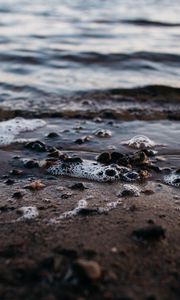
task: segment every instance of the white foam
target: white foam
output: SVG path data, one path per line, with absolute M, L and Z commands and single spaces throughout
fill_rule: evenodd
M 88 160 L 84 160 L 81 162 L 75 163 L 71 163 L 64 161 L 60 161 L 55 165 L 49 168 L 48 172 L 54 175 L 64 175 L 81 178 L 84 178 L 97 181 L 104 182 L 113 181 L 124 178 L 124 180 L 129 181 L 132 179 L 128 178 L 128 174 L 131 172 L 130 169 L 113 164 L 108 166 L 103 165 L 97 162 L 92 161 Z
M 142 135 L 143 136 L 139 135 L 138 135 L 126 141 L 123 141 L 122 144 L 126 145 L 132 148 L 139 149 L 148 148 L 152 148 L 158 145 L 153 141 L 147 137 Z
M 33 206 L 25 206 L 18 209 L 18 210 L 22 215 L 19 219 L 18 217 L 18 221 L 25 219 L 30 220 L 30 219 L 34 219 L 39 216 L 39 213 L 37 207 Z
M 15 118 L 10 120 L 0 122 L 0 145 L 6 145 L 10 144 L 15 141 L 16 136 L 23 132 L 32 131 L 36 129 L 45 125 L 47 123 L 43 120 L 39 119 L 29 119 L 19 118 Z
M 168 175 L 164 176 L 164 180 L 166 184 L 167 183 L 169 185 L 175 186 L 176 187 L 180 187 L 180 174 L 178 174 L 174 172 Z
M 77 206 L 72 210 L 67 211 L 61 214 L 59 217 L 51 219 L 50 222 L 51 223 L 60 223 L 58 222 L 64 219 L 71 218 L 77 215 L 81 209 L 86 208 L 88 204 L 86 200 L 85 199 L 81 199 L 77 204 Z
M 121 193 L 120 192 L 119 196 L 123 195 L 123 192 L 127 192 L 129 196 L 133 196 L 138 197 L 140 196 L 140 192 L 141 192 L 139 188 L 136 186 L 129 184 L 125 184 L 124 186 L 123 184 L 123 189 Z

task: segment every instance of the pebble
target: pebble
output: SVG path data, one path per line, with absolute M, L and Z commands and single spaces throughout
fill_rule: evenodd
M 95 281 L 101 278 L 102 273 L 100 265 L 95 261 L 91 260 L 79 259 L 74 262 L 73 267 L 75 271 L 80 277 L 84 277 L 89 280 L 91 281 Z
M 165 230 L 162 226 L 153 224 L 154 225 L 151 225 L 134 230 L 132 233 L 133 238 L 134 238 L 140 241 L 155 241 L 159 240 L 163 238 L 165 238 Z
M 50 132 L 47 136 L 47 138 L 55 138 L 59 137 L 59 134 L 55 132 Z
M 83 183 L 77 183 L 73 184 L 71 187 L 70 185 L 70 189 L 77 190 L 82 190 L 86 189 L 86 188 Z
M 99 129 L 95 131 L 94 134 L 96 136 L 102 138 L 108 138 L 112 136 L 112 134 L 110 130 L 100 129 Z
M 18 191 L 17 192 L 13 192 L 15 193 L 11 196 L 14 198 L 19 199 L 23 197 L 23 196 L 22 192 Z
M 123 185 L 123 189 L 121 193 L 119 195 L 122 197 L 131 196 L 138 197 L 140 196 L 140 192 L 139 188 L 133 185 L 125 184 L 127 185 Z

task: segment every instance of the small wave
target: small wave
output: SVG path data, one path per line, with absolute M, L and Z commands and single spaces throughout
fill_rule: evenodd
M 175 23 L 156 21 L 144 19 L 131 19 L 133 20 L 127 19 L 125 19 L 121 21 L 122 23 L 135 25 L 140 26 L 148 26 L 169 27 L 180 27 L 180 23 Z
M 92 64 L 104 65 L 108 66 L 113 64 L 113 67 L 117 66 L 117 62 L 118 64 L 118 68 L 120 63 L 125 63 L 132 62 L 128 65 L 126 64 L 126 68 L 133 68 L 132 60 L 133 61 L 137 63 L 140 62 L 138 65 L 139 68 L 143 67 L 142 61 L 157 63 L 162 63 L 170 65 L 174 65 L 175 63 L 176 68 L 180 63 L 180 56 L 176 54 L 162 53 L 156 52 L 152 52 L 138 51 L 140 52 L 126 53 L 112 53 L 106 54 L 95 52 L 78 52 L 80 53 L 59 54 L 54 56 L 55 59 L 61 59 L 69 61 L 76 63 L 80 63 L 85 65 Z

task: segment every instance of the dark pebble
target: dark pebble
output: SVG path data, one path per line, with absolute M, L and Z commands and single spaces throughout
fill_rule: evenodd
M 94 208 L 83 208 L 79 210 L 78 214 L 83 216 L 87 216 L 91 215 L 98 214 L 98 209 Z
M 67 163 L 69 163 L 75 164 L 82 163 L 83 162 L 81 158 L 79 157 L 74 157 L 70 158 L 67 158 L 63 160 Z
M 58 150 L 48 153 L 48 157 L 57 157 L 55 158 L 60 157 L 60 152 Z
M 137 229 L 132 232 L 132 236 L 138 240 L 151 241 L 156 241 L 162 239 L 160 238 L 165 238 L 165 230 L 162 226 L 156 225 L 150 225 L 139 229 Z
M 8 179 L 5 183 L 5 184 L 10 185 L 14 184 L 16 182 L 14 180 L 10 179 Z
M 70 188 L 74 190 L 82 190 L 86 189 L 86 188 L 83 183 L 77 183 L 73 184 Z
M 38 168 L 39 166 L 38 162 L 37 162 L 33 160 L 30 160 L 26 162 L 25 161 L 24 166 L 26 168 L 30 168 L 28 169 L 34 168 Z
M 124 156 L 122 153 L 118 152 L 112 152 L 111 155 L 111 161 L 112 163 L 116 163 L 118 160 L 123 158 Z
M 60 135 L 55 132 L 51 132 L 46 136 L 49 138 L 55 138 L 60 137 L 58 136 Z
M 26 148 L 39 152 L 45 152 L 47 151 L 46 146 L 43 142 L 39 141 L 32 141 L 34 142 L 30 142 L 25 145 Z
M 179 184 L 180 182 L 180 178 L 177 178 L 173 180 L 174 185 L 175 184 Z
M 23 197 L 23 194 L 19 191 L 17 192 L 16 192 L 11 196 L 14 198 L 19 199 Z
M 23 171 L 16 169 L 14 169 L 10 171 L 10 174 L 14 176 L 18 176 L 22 174 L 23 172 Z
M 101 163 L 106 163 L 104 164 L 108 163 L 106 164 L 110 163 L 111 159 L 110 153 L 106 152 L 101 153 L 97 158 L 97 161 Z

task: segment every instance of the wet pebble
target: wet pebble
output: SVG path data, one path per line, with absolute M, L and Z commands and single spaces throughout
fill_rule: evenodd
M 91 136 L 84 136 L 86 137 L 79 138 L 74 141 L 75 143 L 80 145 L 90 141 L 92 138 Z
M 55 138 L 59 137 L 59 134 L 55 132 L 50 132 L 47 136 L 47 138 Z
M 162 226 L 153 224 L 154 225 L 151 225 L 137 229 L 132 232 L 132 237 L 140 241 L 157 241 L 163 238 L 165 238 L 165 230 Z
M 14 169 L 10 171 L 10 175 L 17 176 L 22 175 L 23 171 L 22 170 Z
M 73 184 L 71 187 L 70 185 L 70 189 L 75 190 L 82 190 L 87 189 L 84 185 L 83 183 L 77 183 Z
M 120 192 L 119 196 L 123 197 L 130 196 L 138 197 L 140 196 L 140 192 L 139 188 L 133 185 L 127 184 L 123 186 L 123 190 Z
M 34 181 L 29 184 L 23 187 L 30 190 L 35 190 L 33 191 L 38 190 L 39 190 L 45 187 L 45 183 L 44 185 L 41 180 L 36 180 Z
M 18 192 L 14 192 L 14 194 L 12 196 L 13 198 L 20 199 L 23 197 L 23 193 L 20 191 L 16 191 Z
M 112 134 L 110 130 L 100 129 L 99 129 L 95 131 L 94 134 L 96 136 L 102 138 L 108 138 L 112 136 Z
M 38 168 L 39 166 L 38 162 L 35 160 L 28 160 L 24 162 L 24 167 L 27 168 L 31 169 L 32 168 Z
M 100 265 L 95 261 L 91 260 L 79 259 L 74 262 L 73 267 L 74 271 L 78 274 L 79 277 L 87 279 L 91 281 L 95 281 L 101 278 L 101 275 L 102 273 Z
M 5 181 L 5 184 L 10 185 L 12 185 L 16 182 L 12 179 L 7 179 L 7 181 Z
M 30 142 L 25 145 L 26 148 L 39 152 L 45 152 L 47 151 L 46 146 L 43 142 L 39 141 L 32 141 L 34 142 Z

